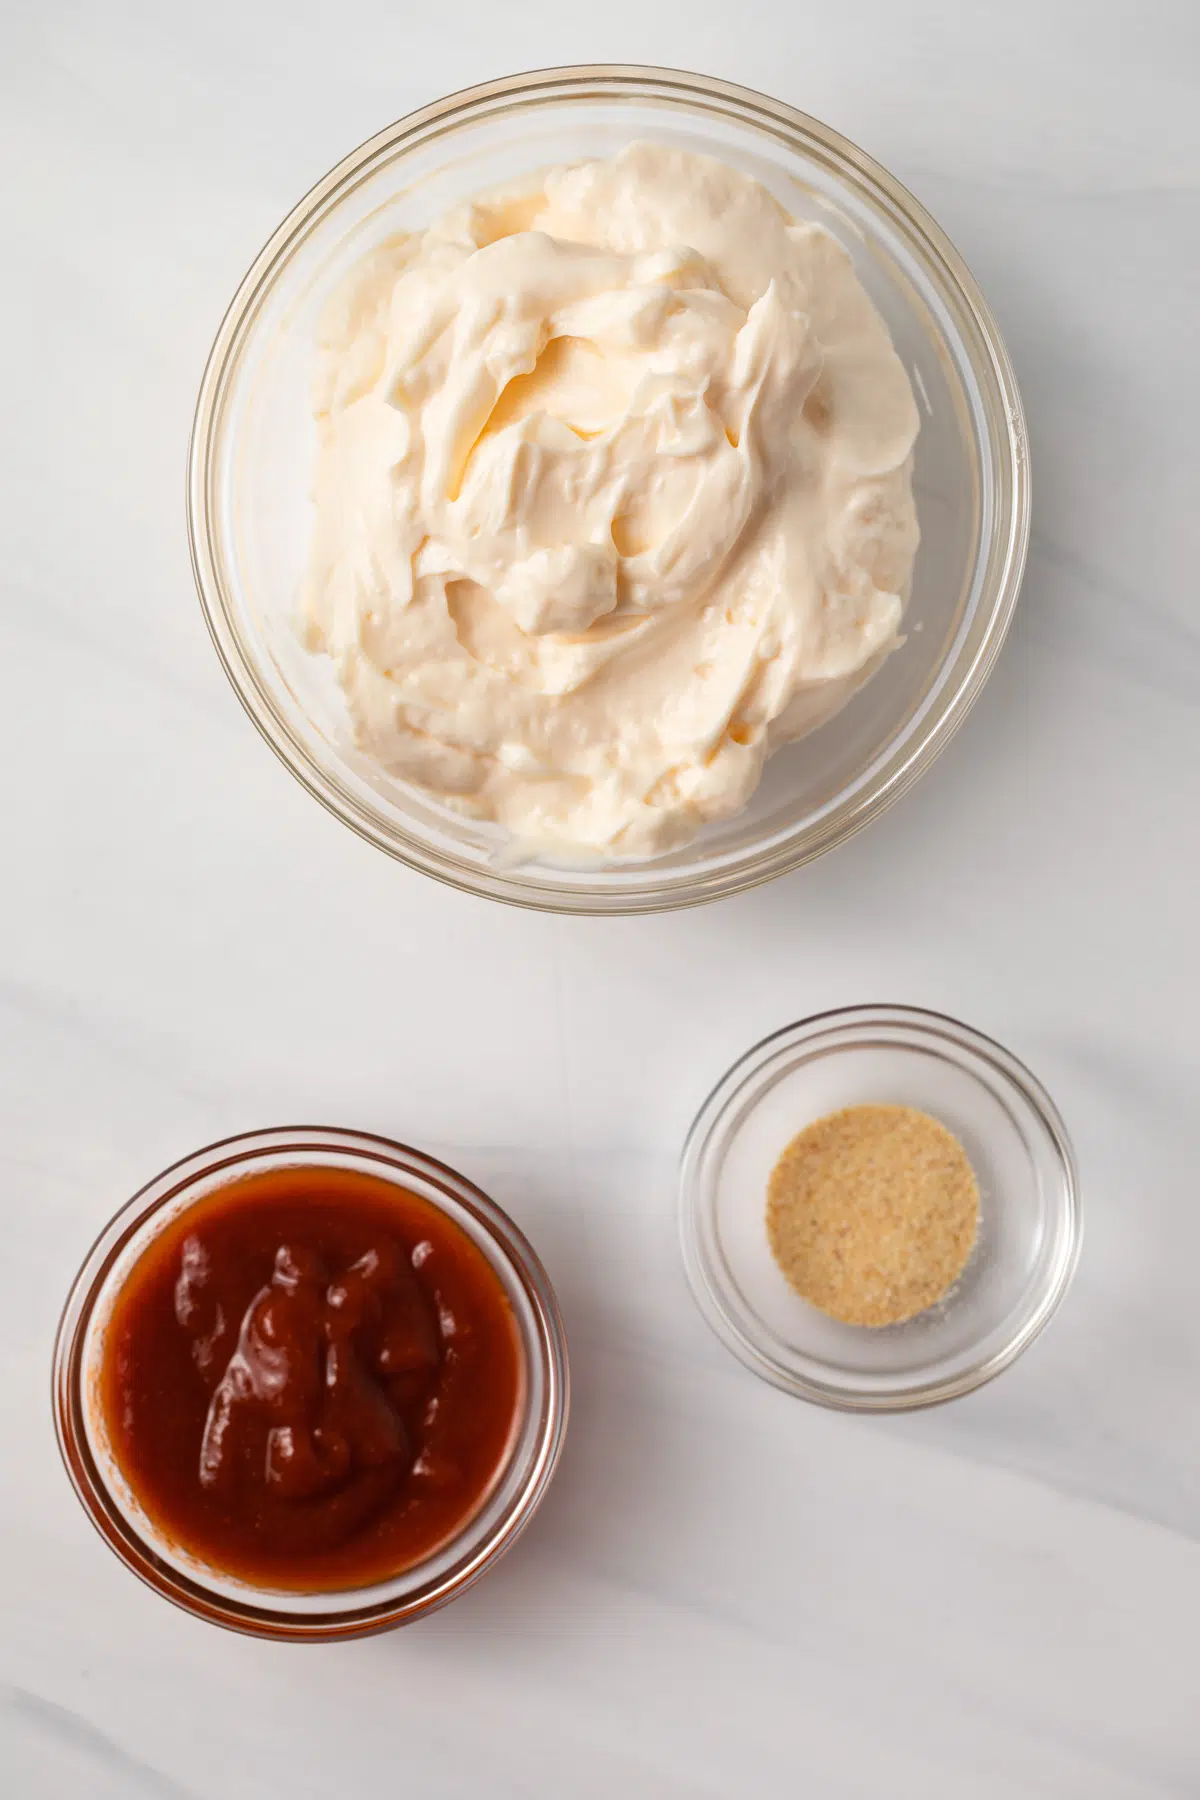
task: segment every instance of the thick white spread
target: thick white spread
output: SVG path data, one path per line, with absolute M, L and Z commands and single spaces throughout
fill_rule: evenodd
M 319 437 L 309 607 L 310 642 L 333 655 L 361 748 L 387 770 L 475 817 L 500 823 L 529 852 L 621 858 L 660 854 L 747 802 L 770 751 L 831 716 L 895 645 L 918 536 L 911 490 L 911 453 L 919 422 L 908 378 L 843 248 L 821 227 L 793 222 L 759 183 L 709 159 L 645 141 L 612 158 L 554 170 L 522 189 L 460 207 L 427 231 L 390 242 L 361 264 L 324 319 L 316 403 Z

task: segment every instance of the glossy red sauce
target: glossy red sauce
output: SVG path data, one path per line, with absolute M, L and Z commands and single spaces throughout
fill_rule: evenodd
M 460 1228 L 428 1202 L 369 1174 L 298 1166 L 242 1178 L 180 1216 L 147 1248 L 119 1292 L 105 1332 L 99 1375 L 100 1403 L 110 1443 L 129 1485 L 154 1523 L 177 1545 L 232 1576 L 279 1588 L 317 1591 L 364 1585 L 402 1571 L 425 1558 L 462 1528 L 494 1484 L 513 1436 L 522 1395 L 521 1355 L 508 1297 L 485 1259 Z

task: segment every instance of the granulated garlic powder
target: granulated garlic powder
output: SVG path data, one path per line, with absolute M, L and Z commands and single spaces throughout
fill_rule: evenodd
M 838 1321 L 877 1328 L 910 1319 L 942 1297 L 963 1272 L 978 1232 L 979 1190 L 974 1172 L 959 1140 L 937 1120 L 914 1108 L 892 1105 L 857 1105 L 823 1117 L 804 1129 L 783 1152 L 769 1178 L 766 1227 L 772 1252 L 787 1281 L 802 1297 Z

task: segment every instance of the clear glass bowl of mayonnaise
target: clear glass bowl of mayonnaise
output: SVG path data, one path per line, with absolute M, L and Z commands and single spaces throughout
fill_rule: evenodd
M 203 379 L 190 450 L 188 500 L 193 563 L 208 625 L 233 686 L 264 737 L 309 791 L 362 836 L 411 866 L 470 892 L 547 911 L 617 913 L 675 908 L 729 895 L 796 867 L 852 834 L 889 805 L 925 770 L 964 719 L 997 656 L 1015 605 L 1029 534 L 1029 470 L 1021 402 L 1007 354 L 985 301 L 952 245 L 915 199 L 872 159 L 827 127 L 783 104 L 721 81 L 662 70 L 592 66 L 515 76 L 454 95 L 395 124 L 356 150 L 312 190 L 276 231 L 243 281 L 222 324 Z M 523 859 L 498 827 L 463 817 L 388 774 L 359 749 L 331 661 L 306 649 L 299 618 L 311 533 L 311 489 L 316 440 L 311 400 L 319 321 L 329 297 L 363 255 L 399 232 L 423 229 L 457 203 L 550 166 L 612 155 L 641 138 L 712 156 L 762 182 L 794 217 L 823 224 L 847 249 L 909 375 L 922 413 L 912 481 L 922 535 L 899 647 L 832 720 L 771 756 L 749 805 L 670 853 L 637 863 Z

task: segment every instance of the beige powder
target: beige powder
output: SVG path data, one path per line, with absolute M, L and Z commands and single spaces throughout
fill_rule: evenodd
M 839 1321 L 865 1326 L 886 1326 L 914 1317 L 942 1297 L 963 1271 L 978 1233 L 979 1185 L 962 1145 L 939 1121 L 916 1109 L 891 1105 L 859 1105 L 820 1118 L 801 1132 L 780 1156 L 768 1185 L 767 1228 L 772 1253 L 791 1286 L 805 1299 Z

